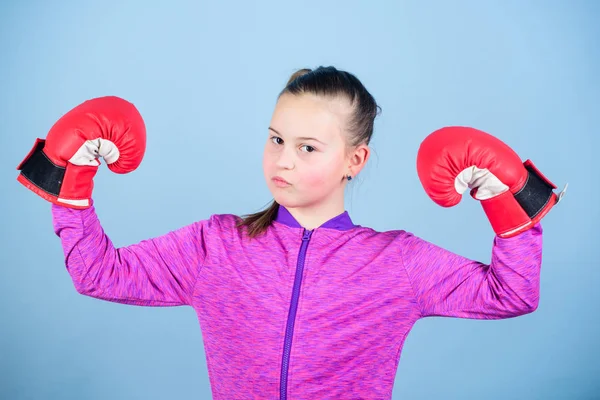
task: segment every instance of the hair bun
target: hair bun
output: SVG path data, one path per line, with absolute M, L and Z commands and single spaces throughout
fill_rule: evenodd
M 307 68 L 303 68 L 298 70 L 292 74 L 287 83 L 286 86 L 288 85 L 298 78 L 302 76 L 311 72 L 312 72 L 312 69 Z

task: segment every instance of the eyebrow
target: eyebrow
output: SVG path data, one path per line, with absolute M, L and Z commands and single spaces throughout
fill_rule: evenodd
M 318 142 L 322 144 L 326 144 L 317 139 L 312 137 L 299 137 L 296 139 L 301 140 L 313 140 Z M 271 130 L 281 136 L 284 136 L 279 132 L 270 126 L 268 129 Z

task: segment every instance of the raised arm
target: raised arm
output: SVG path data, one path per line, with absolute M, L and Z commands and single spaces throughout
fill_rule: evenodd
M 479 319 L 498 319 L 514 317 L 533 312 L 538 306 L 542 257 L 542 226 L 538 223 L 532 228 L 510 238 L 495 237 L 492 248 L 491 260 L 489 264 L 469 259 L 430 243 L 412 234 L 406 233 L 402 239 L 402 257 L 406 271 L 414 291 L 422 317 L 439 316 Z
M 66 267 L 78 292 L 88 296 L 108 301 L 133 305 L 152 306 L 168 306 L 191 305 L 194 286 L 207 254 L 206 245 L 206 238 L 211 228 L 212 219 L 196 222 L 162 236 L 146 240 L 126 247 L 116 248 L 104 231 L 93 206 L 83 210 L 79 210 L 52 204 L 54 232 L 60 237 L 64 252 Z
M 447 251 L 407 233 L 402 245 L 405 267 L 414 287 L 423 316 L 440 315 L 473 318 L 501 318 L 512 317 L 536 310 L 539 299 L 539 283 L 542 254 L 542 230 L 540 222 L 560 200 L 564 192 L 557 195 L 553 190 L 557 187 L 539 171 L 531 161 L 522 162 L 518 154 L 498 138 L 475 128 L 455 126 L 442 128 L 427 136 L 420 145 L 417 157 L 417 172 L 427 195 L 437 204 L 446 207 L 456 206 L 462 199 L 463 193 L 469 189 L 472 197 L 480 202 L 495 234 L 490 264 L 474 261 Z

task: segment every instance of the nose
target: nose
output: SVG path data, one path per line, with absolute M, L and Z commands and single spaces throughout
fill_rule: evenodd
M 287 147 L 284 148 L 284 149 L 280 151 L 277 157 L 276 161 L 276 165 L 278 168 L 285 169 L 293 169 L 294 165 L 293 153 L 293 149 L 291 149 Z

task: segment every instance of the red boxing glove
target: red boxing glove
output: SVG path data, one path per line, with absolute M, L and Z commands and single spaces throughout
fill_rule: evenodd
M 88 208 L 91 204 L 94 177 L 100 164 L 99 157 L 103 157 L 111 171 L 122 174 L 131 172 L 139 166 L 145 153 L 146 141 L 146 133 L 144 121 L 135 106 L 129 102 L 118 97 L 109 96 L 92 99 L 84 102 L 71 110 L 63 116 L 53 125 L 45 139 L 37 139 L 31 151 L 16 169 L 21 171 L 16 180 L 41 197 L 53 203 L 76 209 Z
M 502 141 L 482 131 L 467 127 L 445 127 L 430 134 L 422 143 L 419 149 L 417 159 L 417 170 L 419 178 L 428 196 L 436 203 L 444 207 L 450 207 L 459 203 L 465 190 L 470 187 L 472 197 L 480 201 L 495 233 L 501 237 L 512 237 L 530 228 L 544 217 L 555 204 L 562 198 L 564 191 L 556 195 L 553 190 L 557 187 L 541 173 L 529 159 L 523 163 L 518 155 Z

